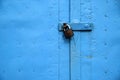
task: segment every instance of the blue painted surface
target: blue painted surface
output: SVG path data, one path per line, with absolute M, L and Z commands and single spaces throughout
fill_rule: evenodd
M 81 22 L 91 22 L 94 24 L 94 28 L 92 32 L 75 32 L 75 34 L 71 42 L 71 65 L 71 76 L 72 80 L 120 80 L 120 62 L 119 64 L 120 58 L 120 36 L 119 37 L 120 31 L 120 23 L 119 25 L 120 17 L 120 5 L 119 7 L 120 1 L 118 0 L 79 0 L 81 1 L 80 10 L 80 20 L 79 18 L 79 14 L 76 18 L 76 16 L 78 13 L 75 11 L 77 13 L 74 13 L 74 10 L 77 10 L 80 8 L 76 5 L 73 5 L 72 17 L 71 22 L 74 18 L 75 19 Z M 77 9 L 73 7 L 77 7 Z M 76 2 L 75 4 L 77 4 Z
M 58 5 L 55 3 L 58 3 L 58 1 L 51 1 L 51 2 L 48 0 L 43 1 L 39 0 L 0 0 L 0 80 L 57 80 L 58 78 L 58 54 L 59 50 L 58 49 L 58 32 L 57 28 L 58 22 Z M 46 3 L 47 1 L 47 5 Z
M 120 30 L 120 23 L 119 25 L 120 17 L 120 5 L 119 7 L 120 1 L 118 0 L 50 0 L 52 1 L 46 0 L 43 1 L 39 0 L 0 0 L 0 80 L 120 80 L 120 62 L 119 64 L 120 56 L 120 36 L 119 38 Z M 74 23 L 94 23 L 94 28 L 92 32 L 85 32 L 75 31 L 74 34 L 75 34 L 71 41 L 67 40 L 63 37 L 63 33 L 58 31 L 58 24 L 63 22 Z

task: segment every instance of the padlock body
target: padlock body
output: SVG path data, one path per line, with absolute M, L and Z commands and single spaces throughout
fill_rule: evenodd
M 70 38 L 74 35 L 72 29 L 67 29 L 69 30 L 64 31 L 65 38 L 69 39 Z

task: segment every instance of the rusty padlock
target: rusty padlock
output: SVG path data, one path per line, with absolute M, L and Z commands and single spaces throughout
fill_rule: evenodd
M 63 29 L 64 35 L 66 39 L 70 39 L 74 34 L 72 29 L 71 29 L 70 25 L 66 24 L 68 23 L 63 23 Z

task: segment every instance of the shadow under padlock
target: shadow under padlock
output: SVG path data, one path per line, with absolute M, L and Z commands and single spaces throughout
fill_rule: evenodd
M 63 28 L 63 32 L 66 39 L 71 39 L 69 38 L 73 37 L 74 34 L 72 29 L 70 25 L 66 23 L 63 23 L 62 28 Z

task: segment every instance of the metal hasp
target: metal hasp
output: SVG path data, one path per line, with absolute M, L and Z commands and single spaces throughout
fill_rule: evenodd
M 73 31 L 92 31 L 93 27 L 93 24 L 91 23 L 66 23 L 69 24 L 71 26 Z M 59 28 L 58 26 L 59 31 L 63 31 L 63 26 L 62 28 L 63 23 L 59 23 Z

